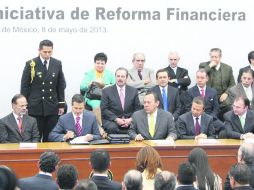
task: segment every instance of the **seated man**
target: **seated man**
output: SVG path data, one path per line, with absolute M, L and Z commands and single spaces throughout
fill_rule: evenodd
M 161 108 L 168 112 L 172 113 L 173 116 L 175 121 L 177 120 L 181 110 L 181 106 L 178 89 L 175 88 L 169 85 L 168 84 L 168 83 L 170 79 L 168 72 L 164 69 L 159 69 L 156 74 L 156 78 L 159 84 L 151 88 L 151 91 L 155 92 L 158 95 L 160 104 L 159 103 L 159 108 Z
M 102 92 L 101 105 L 102 121 L 102 125 L 108 134 L 121 134 L 119 133 L 125 134 L 127 133 L 132 120 L 131 117 L 134 112 L 140 109 L 140 102 L 138 96 L 138 92 L 136 88 L 126 85 L 126 81 L 128 77 L 128 73 L 127 69 L 121 67 L 116 70 L 115 74 L 116 80 L 116 84 L 108 87 L 104 88 Z
M 231 106 L 233 105 L 234 99 L 235 97 L 240 96 L 244 96 L 244 97 L 249 99 L 250 103 L 250 109 L 253 110 L 254 110 L 254 91 L 253 78 L 254 80 L 253 70 L 249 69 L 243 69 L 242 72 L 241 77 L 241 81 L 236 85 L 232 87 L 228 90 L 228 96 L 227 103 Z
M 58 185 L 60 189 L 61 190 L 73 190 L 76 185 L 78 181 L 78 172 L 75 166 L 68 164 L 64 164 L 66 165 L 62 165 L 57 171 L 57 180 L 56 180 Z
M 36 119 L 35 119 L 27 114 L 27 102 L 26 97 L 20 94 L 16 94 L 12 99 L 12 106 L 13 112 L 8 115 L 0 120 L 0 143 L 9 143 L 30 142 L 39 142 L 40 138 L 39 131 L 38 131 Z
M 90 160 L 90 164 L 93 170 L 93 175 L 91 179 L 94 181 L 97 186 L 98 190 L 121 190 L 122 188 L 121 184 L 117 182 L 113 181 L 111 181 L 108 177 L 108 170 L 110 166 L 111 162 L 110 161 L 110 157 L 109 153 L 106 150 L 98 149 L 91 153 Z
M 145 68 L 144 65 L 145 61 L 145 57 L 143 53 L 135 53 L 133 56 L 132 62 L 134 67 L 128 71 L 129 76 L 127 80 L 127 84 L 134 87 L 138 89 L 139 95 L 139 99 L 141 103 L 142 106 L 143 104 L 143 99 L 148 89 L 155 85 L 156 81 L 155 80 L 154 71 L 151 69 Z
M 243 144 L 242 144 L 238 150 L 237 157 L 237 162 L 242 164 L 246 164 L 249 168 L 251 173 L 251 178 L 249 179 L 254 179 L 254 145 L 249 143 L 250 144 L 245 143 Z M 232 188 L 230 186 L 230 178 L 228 174 L 227 176 L 224 185 L 224 190 L 232 190 Z M 250 187 L 251 185 L 253 189 L 254 187 L 254 180 L 251 180 L 250 183 Z
M 181 163 L 178 168 L 178 173 L 177 177 L 178 181 L 178 188 L 177 186 L 176 190 L 198 190 L 194 187 L 194 183 L 196 180 L 196 171 L 195 169 L 190 163 L 186 162 L 185 163 Z
M 226 129 L 228 138 L 241 139 L 254 138 L 254 112 L 248 109 L 250 103 L 248 99 L 242 96 L 239 96 L 235 98 L 233 105 L 233 110 L 228 112 L 224 114 L 225 124 Z
M 122 183 L 123 190 L 142 190 L 143 188 L 143 180 L 141 172 L 140 172 L 137 170 L 130 170 L 124 175 L 124 179 Z
M 39 174 L 36 175 L 32 177 L 24 178 L 20 179 L 19 181 L 20 189 L 23 190 L 59 190 L 58 186 L 52 177 L 52 173 L 55 172 L 56 169 L 59 163 L 59 159 L 58 155 L 54 152 L 50 151 L 48 151 L 41 154 L 40 159 L 38 163 L 39 169 Z
M 131 139 L 135 139 L 137 141 L 145 140 L 162 139 L 168 139 L 175 140 L 177 137 L 177 133 L 175 127 L 173 118 L 171 113 L 165 111 L 161 109 L 158 109 L 159 102 L 157 94 L 153 92 L 149 92 L 145 95 L 144 100 L 144 109 L 135 112 L 132 117 L 132 122 L 130 128 L 128 132 L 131 138 Z
M 195 97 L 192 102 L 192 106 L 191 111 L 181 115 L 176 123 L 176 128 L 178 132 L 181 139 L 196 139 L 194 140 L 201 139 L 205 139 L 208 137 L 213 138 L 214 136 L 214 131 L 213 120 L 212 116 L 208 115 L 209 114 L 204 113 L 204 101 L 202 97 Z
M 168 171 L 163 171 L 161 172 L 160 172 L 155 175 L 154 182 L 154 190 L 175 190 L 176 184 L 177 183 L 176 178 L 174 174 Z
M 253 189 L 249 184 L 252 179 L 250 177 L 250 171 L 247 165 L 245 164 L 237 164 L 233 166 L 232 167 L 229 173 L 230 177 L 230 184 L 232 189 L 237 190 L 253 190 Z
M 77 94 L 72 97 L 72 112 L 62 115 L 59 119 L 56 125 L 49 135 L 49 140 L 52 141 L 59 142 L 64 141 L 68 141 L 73 138 L 83 136 L 85 141 L 97 140 L 101 138 L 99 131 L 98 126 L 95 115 L 92 112 L 88 111 L 84 111 L 84 106 L 85 108 L 83 96 L 79 94 Z

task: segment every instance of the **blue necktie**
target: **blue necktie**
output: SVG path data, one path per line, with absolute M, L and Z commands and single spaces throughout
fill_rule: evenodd
M 168 111 L 168 104 L 166 92 L 165 87 L 162 88 L 162 93 L 163 103 L 164 111 Z

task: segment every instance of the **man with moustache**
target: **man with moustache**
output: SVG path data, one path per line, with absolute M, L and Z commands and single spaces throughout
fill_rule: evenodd
M 27 114 L 27 102 L 26 98 L 22 95 L 20 94 L 16 94 L 12 99 L 12 106 L 13 112 L 8 115 L 0 120 L 0 143 L 10 143 L 31 142 L 39 142 L 40 137 L 38 129 L 36 120 L 28 115 Z
M 102 125 L 108 134 L 125 134 L 127 133 L 132 120 L 131 115 L 136 111 L 140 109 L 140 102 L 138 96 L 138 92 L 136 88 L 126 85 L 126 82 L 128 77 L 128 73 L 127 69 L 121 67 L 116 70 L 115 74 L 116 80 L 116 84 L 108 87 L 104 88 L 102 92 L 101 105 L 102 121 Z

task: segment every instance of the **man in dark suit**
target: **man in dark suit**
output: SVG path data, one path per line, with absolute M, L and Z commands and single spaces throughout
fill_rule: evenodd
M 78 181 L 78 172 L 75 166 L 70 164 L 63 164 L 57 171 L 57 175 L 56 173 L 57 179 L 57 183 L 60 189 L 58 190 L 73 190 L 76 185 L 77 185 Z
M 250 179 L 254 179 L 254 145 L 249 143 L 245 143 L 240 146 L 240 147 L 237 154 L 237 162 L 240 163 L 245 164 L 249 167 L 251 174 L 251 175 Z M 232 190 L 232 188 L 230 186 L 230 179 L 229 174 L 228 174 L 225 181 L 224 186 L 224 190 Z M 254 180 L 250 180 L 250 185 L 253 189 L 254 187 Z
M 135 141 L 149 140 L 160 139 L 175 140 L 177 137 L 177 133 L 175 127 L 173 118 L 171 113 L 165 111 L 161 109 L 157 109 L 159 104 L 158 95 L 153 92 L 149 92 L 145 95 L 144 100 L 144 109 L 135 112 L 132 117 L 132 122 L 129 130 L 128 133 L 130 135 L 131 139 L 135 139 Z
M 39 174 L 36 175 L 32 177 L 24 178 L 20 179 L 19 181 L 20 189 L 23 190 L 58 190 L 59 188 L 58 186 L 52 177 L 52 173 L 55 172 L 56 169 L 59 162 L 59 158 L 57 154 L 53 152 L 49 151 L 41 154 L 40 159 L 38 164 L 39 166 Z
M 252 179 L 250 177 L 250 171 L 247 165 L 245 164 L 237 164 L 233 166 L 232 167 L 229 173 L 230 177 L 230 184 L 232 189 L 237 190 L 253 190 L 253 189 L 249 184 Z
M 9 143 L 30 142 L 39 142 L 40 137 L 38 129 L 36 120 L 34 118 L 27 115 L 27 102 L 26 98 L 22 95 L 20 94 L 16 94 L 12 99 L 12 106 L 13 112 L 0 120 L 0 143 Z
M 188 70 L 180 67 L 178 67 L 178 65 L 180 58 L 178 53 L 176 52 L 170 52 L 168 58 L 169 62 L 169 66 L 165 68 L 168 71 L 170 80 L 169 81 L 169 85 L 179 89 L 180 95 L 182 91 L 186 91 L 191 83 L 191 81 L 188 74 Z
M 230 110 L 230 106 L 229 108 L 226 103 L 227 96 L 228 98 L 227 90 L 231 87 L 235 85 L 235 82 L 233 74 L 232 67 L 224 63 L 221 63 L 221 59 L 222 53 L 221 49 L 217 48 L 212 48 L 210 51 L 210 61 L 202 63 L 200 63 L 199 68 L 204 68 L 208 74 L 209 78 L 207 85 L 208 86 L 213 88 L 216 89 L 218 98 L 219 98 L 220 110 L 219 117 L 222 121 L 223 119 L 223 115 L 225 112 Z
M 101 104 L 102 124 L 103 128 L 105 129 L 108 134 L 112 134 L 127 133 L 132 119 L 131 117 L 134 112 L 140 109 L 140 103 L 137 89 L 133 87 L 126 85 L 126 81 L 128 76 L 128 72 L 127 69 L 121 67 L 116 70 L 115 75 L 116 79 L 116 83 L 115 85 L 104 88 L 102 92 Z
M 248 56 L 248 60 L 250 65 L 240 69 L 239 72 L 238 79 L 237 77 L 237 82 L 239 83 L 241 82 L 241 78 L 243 71 L 247 69 L 251 69 L 251 70 L 253 74 L 254 77 L 254 51 L 250 51 L 252 52 L 249 52 Z
M 173 116 L 175 121 L 177 120 L 179 115 L 181 111 L 181 107 L 178 89 L 175 88 L 167 84 L 170 79 L 167 70 L 163 69 L 159 69 L 156 74 L 156 78 L 159 84 L 151 88 L 151 91 L 156 93 L 158 95 L 159 99 L 159 108 L 165 109 L 163 110 L 168 112 L 172 113 Z
M 73 138 L 83 136 L 85 141 L 87 142 L 93 140 L 97 140 L 101 138 L 96 118 L 94 114 L 92 112 L 88 111 L 84 111 L 85 107 L 83 96 L 79 94 L 77 94 L 72 97 L 72 112 L 62 115 L 56 125 L 54 129 L 50 132 L 49 136 L 49 140 L 59 142 L 64 141 L 68 141 Z
M 196 171 L 194 167 L 188 162 L 183 162 L 185 163 L 181 163 L 178 168 L 178 173 L 177 177 L 178 181 L 178 188 L 177 186 L 176 190 L 197 190 L 194 186 L 194 184 L 193 184 L 196 180 Z
M 239 96 L 243 96 L 249 99 L 250 103 L 250 109 L 253 110 L 254 110 L 254 91 L 253 78 L 254 80 L 253 70 L 247 68 L 240 71 L 242 72 L 241 77 L 241 82 L 240 82 L 236 85 L 232 87 L 228 90 L 228 96 L 227 103 L 228 103 L 231 108 L 235 97 Z
M 98 149 L 91 153 L 90 160 L 90 164 L 93 170 L 93 174 L 91 178 L 95 183 L 97 186 L 98 190 L 121 190 L 122 188 L 121 184 L 117 182 L 113 181 L 111 181 L 108 177 L 108 169 L 110 166 L 110 157 L 109 153 L 106 150 Z
M 191 111 L 184 114 L 180 116 L 176 123 L 176 128 L 181 139 L 196 139 L 194 140 L 200 139 L 213 138 L 214 136 L 214 131 L 213 120 L 212 116 L 208 115 L 209 114 L 204 113 L 204 101 L 202 97 L 196 97 L 193 99 Z
M 176 184 L 177 183 L 176 178 L 174 174 L 168 171 L 164 171 L 160 172 L 155 175 L 154 182 L 154 190 L 159 190 L 164 189 L 171 190 L 175 190 Z M 165 188 L 166 187 L 168 188 Z
M 184 109 L 183 113 L 185 113 L 191 110 L 191 107 L 193 98 L 200 96 L 204 98 L 205 108 L 205 113 L 213 117 L 213 120 L 215 132 L 219 139 L 220 138 L 225 138 L 225 127 L 223 123 L 219 120 L 217 116 L 219 112 L 219 105 L 218 100 L 217 93 L 215 89 L 208 86 L 206 84 L 208 80 L 208 77 L 205 69 L 199 69 L 196 73 L 196 80 L 197 84 L 191 88 L 187 90 L 186 97 L 188 97 L 184 100 L 184 104 L 182 104 L 182 109 Z
M 233 105 L 233 110 L 228 112 L 224 114 L 225 124 L 226 129 L 228 138 L 241 139 L 243 140 L 249 138 L 254 138 L 254 112 L 248 109 L 250 103 L 248 99 L 242 96 L 239 96 L 235 98 Z
M 66 86 L 64 75 L 62 69 L 62 65 L 60 61 L 51 57 L 53 50 L 53 43 L 48 40 L 42 40 L 39 45 L 39 56 L 31 60 L 27 61 L 24 69 L 21 81 L 21 93 L 27 98 L 28 102 L 28 114 L 36 118 L 41 138 L 44 142 L 48 142 L 48 136 L 50 132 L 56 124 L 58 119 L 58 115 L 62 115 L 64 113 L 65 97 L 64 90 Z

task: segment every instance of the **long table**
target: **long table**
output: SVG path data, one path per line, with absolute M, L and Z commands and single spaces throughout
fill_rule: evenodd
M 137 142 L 131 141 L 130 144 L 120 144 L 98 145 L 71 145 L 65 142 L 51 143 L 38 143 L 36 148 L 20 148 L 20 144 L 0 144 L 0 164 L 9 166 L 15 171 L 18 177 L 25 177 L 35 175 L 38 171 L 37 163 L 41 153 L 47 150 L 52 150 L 56 152 L 61 159 L 61 164 L 73 164 L 79 169 L 79 178 L 83 179 L 88 177 L 91 171 L 91 168 L 89 162 L 90 153 L 95 149 L 102 148 L 109 151 L 111 158 L 111 165 L 110 169 L 113 173 L 115 180 L 122 181 L 124 173 L 130 169 L 135 169 L 136 157 L 137 152 L 143 147 L 149 145 L 154 147 L 159 153 L 163 162 L 163 169 L 177 173 L 178 165 L 188 159 L 189 152 L 195 147 L 200 147 L 204 148 L 208 155 L 210 164 L 214 172 L 218 173 L 224 180 L 229 169 L 236 161 L 236 156 L 238 148 L 243 142 L 239 140 L 227 139 L 220 139 L 216 144 L 200 144 L 193 140 L 178 140 L 173 144 L 169 144 L 153 141 L 149 141 Z

